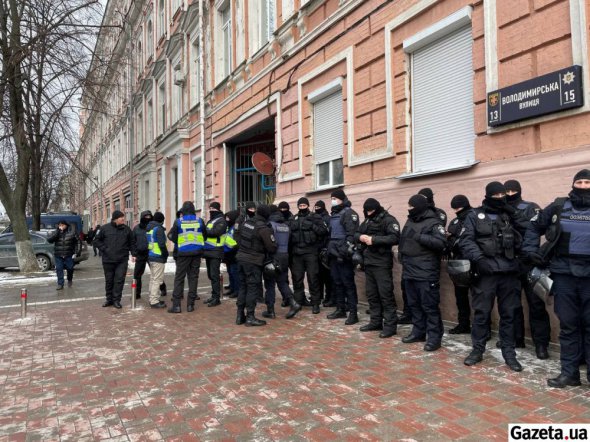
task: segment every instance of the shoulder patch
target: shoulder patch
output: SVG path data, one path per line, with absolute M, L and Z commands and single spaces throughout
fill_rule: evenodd
M 554 214 L 552 217 L 551 221 L 552 223 L 556 223 L 558 216 L 557 218 L 557 214 Z
M 395 231 L 399 231 L 400 229 L 400 228 L 399 224 L 395 223 L 394 225 L 393 223 L 393 228 Z
M 438 227 L 437 225 L 437 229 L 440 234 L 445 235 L 446 235 L 446 232 L 444 227 L 439 225 Z
M 534 222 L 537 221 L 538 217 L 538 211 L 530 220 L 530 222 Z
M 459 233 L 458 237 L 459 236 L 461 236 L 465 231 L 465 227 L 463 227 Z
M 274 233 L 273 235 L 271 232 L 270 237 L 272 241 L 272 242 L 276 242 L 274 235 Z
M 354 214 L 352 215 L 351 216 L 352 220 L 356 222 L 357 220 L 358 222 L 358 216 Z
M 483 213 L 479 213 L 478 216 L 479 219 L 485 219 L 485 214 Z
M 445 214 L 441 213 L 439 213 L 439 218 L 444 221 L 445 219 L 446 221 L 446 217 Z
M 298 215 L 297 214 L 294 218 L 296 221 L 298 219 Z
M 453 224 L 457 224 L 459 221 L 460 220 L 456 219 L 451 223 Z

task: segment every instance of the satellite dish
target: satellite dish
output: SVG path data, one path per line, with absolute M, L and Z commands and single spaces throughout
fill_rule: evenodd
M 254 167 L 257 171 L 263 175 L 273 175 L 275 168 L 273 160 L 266 154 L 262 152 L 257 152 L 252 155 L 252 163 Z

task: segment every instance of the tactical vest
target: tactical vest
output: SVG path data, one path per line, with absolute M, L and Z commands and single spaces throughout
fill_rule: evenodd
M 263 243 L 256 231 L 261 228 L 265 225 L 263 223 L 254 221 L 250 219 L 248 219 L 241 225 L 240 230 L 240 245 L 241 249 L 250 250 L 254 252 L 264 254 L 265 252 L 265 248 Z
M 204 246 L 205 250 L 218 250 L 224 246 L 224 235 L 216 238 L 214 237 L 205 239 L 205 244 Z M 212 229 L 216 222 L 220 220 L 221 216 L 212 220 L 206 225 L 206 229 L 208 230 Z
M 341 217 L 351 208 L 345 207 L 339 212 L 335 214 L 331 215 L 330 222 L 330 239 L 337 240 L 342 240 L 346 239 L 346 232 L 341 222 Z
M 279 223 L 272 220 L 270 223 L 273 229 L 276 243 L 277 243 L 277 253 L 287 254 L 288 250 L 290 235 L 290 230 L 289 226 L 284 223 Z
M 317 245 L 318 240 L 318 236 L 314 231 L 310 229 L 304 230 L 302 227 L 303 222 L 307 220 L 312 223 L 314 222 L 309 218 L 312 216 L 311 213 L 306 216 L 295 215 L 291 220 L 292 223 L 298 223 L 299 227 L 297 231 L 293 233 L 294 237 L 294 243 L 301 247 L 309 246 L 313 245 Z
M 475 241 L 481 249 L 484 256 L 489 257 L 501 256 L 510 259 L 514 259 L 515 255 L 515 251 L 520 245 L 521 239 L 520 235 L 512 226 L 507 215 L 500 215 L 492 213 L 487 213 L 482 210 L 475 209 L 476 222 L 475 225 Z
M 191 252 L 203 250 L 204 246 L 204 239 L 201 219 L 194 215 L 186 215 L 177 221 L 178 235 L 178 252 L 182 253 L 185 252 Z
M 229 252 L 233 250 L 237 245 L 237 243 L 234 238 L 235 231 L 235 227 L 229 227 L 227 233 L 223 235 L 223 242 L 224 252 Z
M 158 226 L 154 226 L 151 230 L 147 232 L 146 236 L 147 236 L 148 245 L 149 257 L 158 258 L 162 256 L 162 251 L 157 241 L 156 234 L 156 230 Z
M 361 234 L 365 234 L 369 236 L 382 236 L 387 234 L 386 228 L 385 217 L 386 213 L 387 212 L 383 211 L 373 218 L 368 219 L 363 228 L 358 230 Z M 383 253 L 391 252 L 391 247 L 385 246 L 367 246 L 372 252 Z
M 404 237 L 403 236 L 399 249 L 402 254 L 412 257 L 426 256 L 430 256 L 434 253 L 432 250 L 422 245 L 416 240 L 412 238 Z M 411 226 L 415 231 L 419 233 L 432 231 L 435 226 L 442 226 L 441 221 L 437 214 L 436 218 L 427 218 Z
M 559 218 L 560 222 L 560 229 L 561 233 L 555 249 L 557 255 L 573 257 L 590 257 L 590 208 L 585 208 L 580 210 L 576 210 L 569 199 L 564 204 Z

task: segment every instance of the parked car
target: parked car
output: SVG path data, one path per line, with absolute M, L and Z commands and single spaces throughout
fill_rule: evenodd
M 49 270 L 55 266 L 54 251 L 54 245 L 49 243 L 43 235 L 31 233 L 31 239 L 34 253 L 35 253 L 41 271 L 45 271 Z M 17 256 L 14 233 L 0 234 L 0 269 L 7 267 L 19 267 Z
M 87 243 L 84 241 L 79 241 L 77 253 L 74 257 L 74 266 L 81 262 L 89 259 L 89 255 Z M 31 235 L 35 234 L 45 237 L 43 238 L 48 238 L 54 231 L 54 229 L 48 230 L 50 229 L 45 229 L 38 231 L 28 231 Z

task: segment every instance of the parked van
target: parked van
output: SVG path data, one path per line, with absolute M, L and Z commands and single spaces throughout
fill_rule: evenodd
M 56 229 L 59 221 L 64 220 L 70 224 L 71 228 L 75 229 L 76 232 L 79 236 L 83 231 L 83 222 L 82 217 L 75 212 L 51 212 L 49 213 L 42 213 L 40 223 L 40 231 L 52 231 Z M 30 231 L 32 228 L 33 220 L 31 216 L 27 216 L 26 219 L 27 225 Z M 11 224 L 1 233 L 9 233 L 13 232 Z

